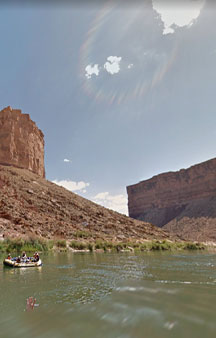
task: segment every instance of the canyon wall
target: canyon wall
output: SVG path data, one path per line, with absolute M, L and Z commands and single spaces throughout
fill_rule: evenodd
M 182 228 L 186 221 L 193 229 L 193 224 L 197 223 L 202 217 L 202 223 L 205 223 L 204 219 L 211 219 L 216 229 L 216 157 L 214 159 L 195 165 L 187 169 L 183 169 L 177 172 L 171 172 L 165 173 L 155 176 L 150 179 L 141 182 L 127 187 L 128 199 L 129 216 L 137 219 L 146 221 L 158 226 L 163 227 L 174 232 L 178 229 L 178 234 L 182 235 Z M 190 223 L 193 218 L 194 222 Z M 185 222 L 181 221 L 185 218 Z
M 45 177 L 44 160 L 44 136 L 41 130 L 37 128 L 36 124 L 30 118 L 29 114 L 22 114 L 21 110 L 13 109 L 10 107 L 5 107 L 0 113 L 0 164 L 13 166 L 15 167 L 27 169 L 37 174 L 42 177 Z

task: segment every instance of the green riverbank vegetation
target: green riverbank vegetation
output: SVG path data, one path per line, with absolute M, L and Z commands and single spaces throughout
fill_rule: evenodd
M 92 241 L 88 241 L 84 240 L 85 236 L 84 234 L 78 236 L 73 240 L 58 239 L 54 240 L 48 240 L 40 238 L 30 238 L 26 239 L 20 238 L 13 239 L 11 238 L 7 238 L 1 241 L 0 242 L 0 252 L 23 252 L 21 251 L 32 252 L 37 251 L 42 252 L 46 252 L 51 250 L 62 251 L 66 251 L 68 250 L 75 251 L 93 252 L 91 251 L 106 252 L 140 252 L 163 251 L 197 250 L 204 250 L 209 248 L 208 246 L 202 243 L 196 242 L 177 241 L 161 240 L 146 240 L 141 242 L 135 241 L 130 241 L 120 242 L 99 240 Z

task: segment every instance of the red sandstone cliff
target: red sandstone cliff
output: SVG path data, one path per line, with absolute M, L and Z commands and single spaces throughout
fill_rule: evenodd
M 29 114 L 22 114 L 20 110 L 16 110 L 8 107 L 0 111 L 0 164 L 7 165 L 27 169 L 37 174 L 42 177 L 45 177 L 44 162 L 44 136 L 41 130 L 37 128 L 36 124 L 30 119 Z
M 134 218 L 146 221 L 173 232 L 185 238 L 194 240 L 201 239 L 209 240 L 211 239 L 216 240 L 216 158 L 191 167 L 187 169 L 183 169 L 177 172 L 169 172 L 158 175 L 148 180 L 127 187 L 129 215 Z

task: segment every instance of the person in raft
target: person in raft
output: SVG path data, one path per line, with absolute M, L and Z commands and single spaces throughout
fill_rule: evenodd
M 28 261 L 27 260 L 27 256 L 25 250 L 22 254 L 21 260 L 24 262 Z
M 21 261 L 20 256 L 18 256 L 16 260 L 17 263 L 20 263 Z
M 34 256 L 34 260 L 35 262 L 39 261 L 39 256 L 38 252 L 35 252 Z
M 7 259 L 11 260 L 12 258 L 10 252 L 7 257 Z

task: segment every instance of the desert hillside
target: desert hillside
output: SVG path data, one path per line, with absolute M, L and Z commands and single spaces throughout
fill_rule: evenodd
M 163 230 L 148 223 L 132 219 L 128 217 L 98 205 L 71 192 L 29 171 L 29 170 L 0 165 L 0 235 L 5 236 L 30 236 L 34 235 L 46 238 L 60 238 L 73 239 L 76 232 L 84 231 L 93 239 L 127 240 L 157 239 L 162 239 L 171 238 L 171 236 Z

